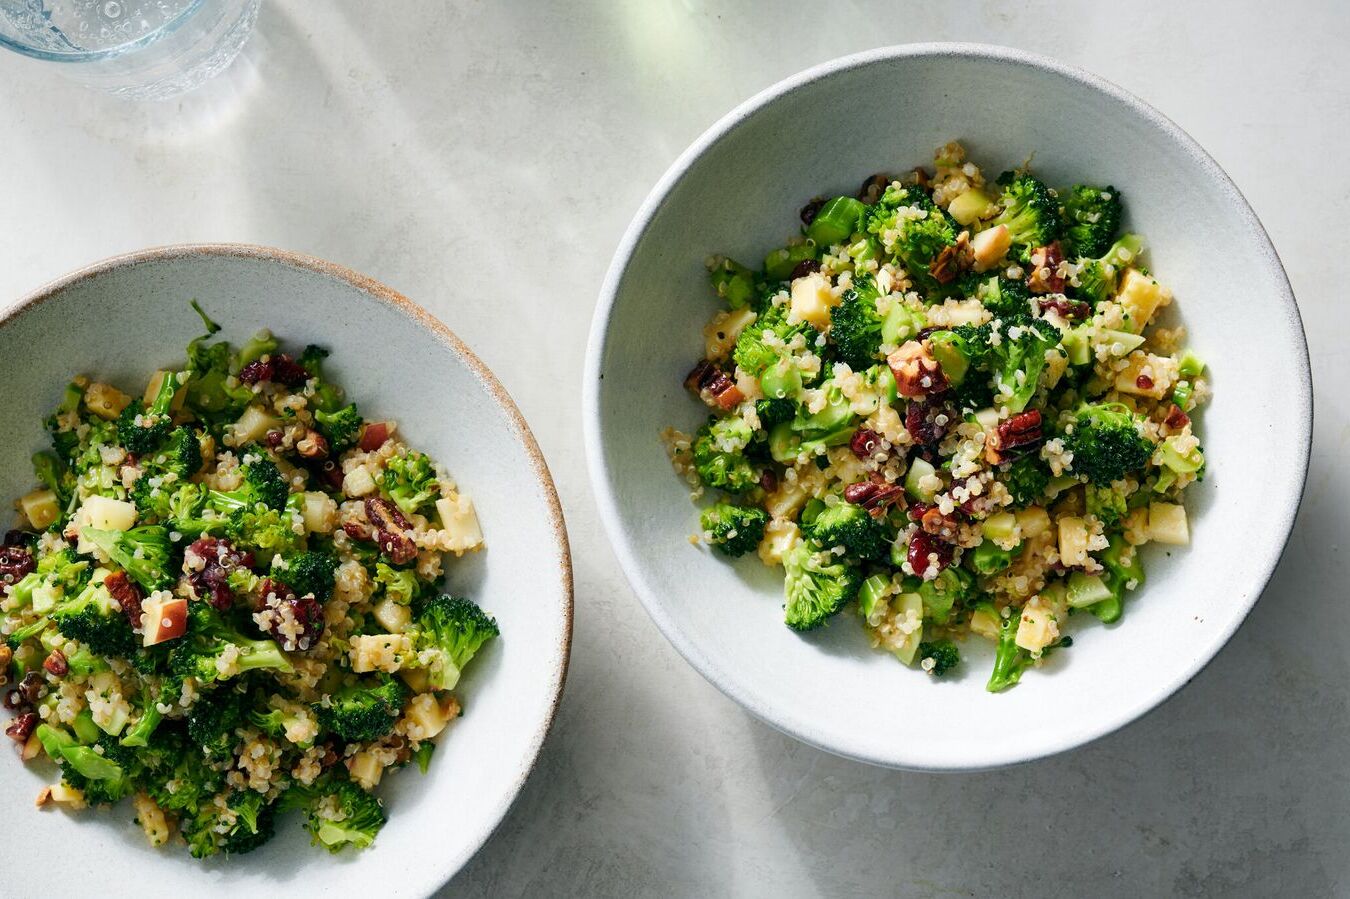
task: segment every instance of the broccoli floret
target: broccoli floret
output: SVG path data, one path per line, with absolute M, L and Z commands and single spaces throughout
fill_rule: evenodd
M 227 492 L 211 491 L 208 499 L 212 507 L 225 514 L 241 509 L 251 509 L 260 504 L 274 510 L 281 510 L 285 507 L 289 491 L 289 483 L 271 459 L 261 458 L 242 466 L 244 484 L 236 490 Z
M 1090 483 L 1085 486 L 1085 498 L 1086 512 L 1098 518 L 1106 529 L 1114 528 L 1128 513 L 1126 492 L 1111 485 L 1101 486 Z
M 843 546 L 846 557 L 853 560 L 871 560 L 884 558 L 889 553 L 891 536 L 884 522 L 874 517 L 861 506 L 841 501 L 831 506 L 813 500 L 802 515 L 802 533 L 809 540 L 826 549 Z
M 1099 257 L 1106 253 L 1115 237 L 1122 216 L 1122 204 L 1119 193 L 1111 186 L 1104 188 L 1086 185 L 1076 185 L 1067 192 L 1063 205 L 1065 227 L 1064 234 L 1074 254 L 1085 257 Z
M 916 186 L 903 186 L 894 183 L 886 189 L 876 205 L 870 207 L 864 218 L 865 230 L 880 240 L 884 249 L 898 259 L 912 279 L 927 286 L 936 286 L 937 282 L 930 273 L 930 268 L 944 249 L 954 246 L 957 234 L 953 222 L 933 201 L 926 191 Z
M 761 423 L 761 428 L 766 431 L 781 423 L 789 421 L 796 415 L 796 407 L 792 400 L 784 398 L 770 398 L 756 401 L 756 411 Z
M 185 481 L 201 469 L 203 461 L 201 451 L 200 440 L 195 432 L 188 427 L 180 427 L 171 432 L 164 446 L 150 459 L 150 466 L 166 472 L 171 472 L 180 480 Z
M 830 311 L 831 325 L 828 336 L 835 346 L 840 359 L 858 372 L 872 365 L 879 357 L 879 348 L 882 342 L 882 317 L 877 308 L 879 292 L 871 275 L 856 276 L 852 286 L 844 291 L 839 303 Z
M 229 380 L 232 374 L 232 353 L 228 342 L 209 344 L 205 342 L 220 330 L 220 326 L 209 318 L 194 300 L 191 304 L 207 328 L 206 334 L 191 341 L 186 349 L 189 366 L 189 379 L 187 383 L 186 406 L 206 421 L 223 421 L 235 419 L 255 396 L 247 385 L 237 384 L 231 387 Z
M 1010 550 L 1003 549 L 986 538 L 982 543 L 967 551 L 962 561 L 977 574 L 990 575 L 1009 568 L 1014 559 L 1022 553 L 1023 545 L 1019 544 Z
M 293 671 L 291 664 L 276 642 L 269 639 L 252 639 L 228 624 L 220 614 L 206 602 L 191 602 L 188 608 L 188 634 L 175 641 L 168 658 L 169 669 L 178 677 L 194 677 L 203 683 L 226 679 L 250 670 L 271 669 L 287 672 Z M 217 663 L 228 650 L 235 661 L 226 667 L 229 674 L 222 673 Z
M 56 494 L 59 508 L 65 510 L 69 505 L 76 486 L 76 480 L 61 457 L 55 453 L 43 451 L 34 454 L 31 460 L 37 480 Z M 61 520 L 57 520 L 59 525 L 64 518 L 64 514 Z
M 148 684 L 143 686 L 139 704 L 139 717 L 123 734 L 120 740 L 122 746 L 143 748 L 149 745 L 151 737 L 162 721 L 163 715 L 158 708 L 158 696 Z
M 83 744 L 65 730 L 42 723 L 36 731 L 39 740 L 48 756 L 60 766 L 64 782 L 81 791 L 88 802 L 98 805 L 116 803 L 130 793 L 134 784 L 130 773 L 134 758 L 113 740 L 103 735 L 92 745 Z
M 82 643 L 101 656 L 128 658 L 135 654 L 139 643 L 126 616 L 118 607 L 106 587 L 101 582 L 89 584 L 74 597 L 65 599 L 56 605 L 51 616 L 58 629 L 65 637 Z
M 157 764 L 153 765 L 157 776 L 147 779 L 148 793 L 163 810 L 194 815 L 200 807 L 212 804 L 212 799 L 224 787 L 224 772 L 203 763 L 201 742 L 191 737 L 180 724 L 174 721 L 174 726 L 166 725 L 156 732 L 153 742 Z M 199 732 L 212 744 L 225 742 L 220 731 L 203 720 L 213 702 L 211 693 L 194 702 L 193 709 L 205 701 L 199 713 L 202 719 L 198 726 Z M 229 715 L 224 723 L 232 728 L 239 726 L 238 720 Z M 221 754 L 227 754 L 233 747 L 228 745 Z
M 289 504 L 285 510 L 257 507 L 236 509 L 227 519 L 223 532 L 236 544 L 270 555 L 280 554 L 285 555 L 301 550 L 305 544 L 304 530 L 297 522 L 294 511 Z
M 1018 258 L 1026 261 L 1034 248 L 1048 245 L 1059 236 L 1060 226 L 1058 203 L 1046 185 L 1029 173 L 1009 171 L 999 176 L 997 182 L 1002 189 L 1001 211 L 990 223 L 991 227 L 1002 225 L 1007 227 Z
M 992 351 L 991 359 L 996 360 L 995 383 L 999 394 L 1007 397 L 1005 404 L 1012 412 L 1022 412 L 1031 401 L 1038 389 L 1041 373 L 1046 368 L 1046 352 L 1059 345 L 1059 332 L 1052 325 L 1027 316 L 1016 320 L 1005 320 L 1003 339 Z
M 1074 473 L 1086 476 L 1091 483 L 1104 488 L 1147 465 L 1153 453 L 1153 445 L 1138 431 L 1134 414 L 1125 405 L 1117 404 L 1086 404 L 1080 408 L 1071 427 L 1063 436 L 1065 449 L 1073 454 L 1071 468 Z
M 748 374 L 758 377 L 780 358 L 782 352 L 778 347 L 766 344 L 764 340 L 766 333 L 786 344 L 799 335 L 803 335 L 806 347 L 813 347 L 819 335 L 815 329 L 805 322 L 793 324 L 787 323 L 788 304 L 769 305 L 757 319 L 743 330 L 737 340 L 733 355 L 735 363 Z
M 1043 496 L 1050 479 L 1050 474 L 1047 464 L 1034 453 L 1022 457 L 1012 462 L 1000 477 L 1011 496 L 1015 506 L 1022 507 L 1034 504 Z
M 803 541 L 785 554 L 783 562 L 785 569 L 785 623 L 794 630 L 803 631 L 819 628 L 857 595 L 862 579 L 857 569 L 820 550 L 809 542 Z
M 990 692 L 1000 692 L 1018 683 L 1023 672 L 1032 662 L 1031 654 L 1015 643 L 1021 616 L 1015 612 L 1003 619 L 992 605 L 987 605 L 984 609 L 1000 621 L 993 671 L 985 688 Z
M 37 637 L 53 625 L 49 616 L 42 616 L 33 622 L 17 629 L 6 637 L 6 645 L 16 652 L 25 641 Z M 17 657 L 13 663 L 18 664 Z
M 943 569 L 934 579 L 922 581 L 917 590 L 922 601 L 925 620 L 941 624 L 950 623 L 954 609 L 965 607 L 975 594 L 975 585 L 973 576 L 967 571 L 953 566 Z
M 329 442 L 331 451 L 336 453 L 355 445 L 359 439 L 363 420 L 355 405 L 355 403 L 329 412 L 321 409 L 315 412 L 315 418 L 320 430 Z
M 1116 293 L 1119 276 L 1143 250 L 1143 241 L 1138 235 L 1126 234 L 1108 248 L 1100 258 L 1080 257 L 1076 263 L 1076 273 L 1070 284 L 1070 289 L 1073 294 L 1087 299 L 1095 305 L 1111 298 Z
M 932 666 L 925 669 L 935 677 L 941 677 L 958 665 L 960 660 L 959 648 L 949 638 L 936 641 L 920 643 L 918 651 L 919 658 L 923 661 L 932 660 Z
M 254 708 L 249 711 L 248 717 L 251 724 L 270 736 L 279 740 L 284 739 L 295 742 L 292 738 L 287 736 L 287 731 L 298 725 L 302 725 L 305 720 L 294 708 L 285 708 L 275 702 L 265 710 Z M 312 741 L 297 744 L 305 747 L 312 745 Z
M 498 636 L 500 632 L 496 621 L 470 600 L 438 593 L 426 601 L 418 616 L 417 645 L 420 653 L 430 649 L 432 658 L 426 665 L 431 686 L 444 690 L 454 689 L 463 669 L 486 642 Z
M 389 459 L 381 476 L 381 488 L 407 516 L 429 509 L 440 496 L 440 486 L 431 458 L 421 452 L 408 452 Z
M 200 805 L 195 815 L 181 818 L 180 826 L 193 858 L 205 858 L 219 853 L 241 854 L 254 850 L 268 841 L 274 835 L 275 825 L 273 810 L 263 795 L 249 789 L 230 790 L 224 795 L 228 813 L 222 811 L 214 801 Z
M 116 426 L 119 443 L 129 452 L 139 455 L 151 454 L 169 434 L 173 427 L 170 412 L 170 408 L 179 383 L 175 375 L 165 376 L 152 403 L 148 408 L 138 400 L 130 402 L 118 417 Z
M 187 737 L 209 756 L 219 759 L 231 755 L 238 740 L 235 731 L 247 723 L 249 702 L 246 694 L 225 687 L 204 692 L 194 701 L 187 714 Z
M 396 569 L 380 560 L 376 565 L 376 582 L 383 587 L 385 596 L 393 601 L 402 605 L 409 605 L 416 599 L 422 589 L 415 570 L 411 569 Z
M 299 790 L 301 802 L 309 809 L 305 827 L 312 834 L 314 845 L 322 845 L 331 852 L 336 853 L 349 846 L 362 850 L 372 844 L 376 835 L 387 821 L 380 801 L 348 778 L 338 775 L 327 775 L 312 786 Z M 327 807 L 323 816 L 319 815 L 316 810 L 321 802 Z M 288 805 L 296 801 L 288 798 Z
M 317 702 L 313 707 L 321 726 L 346 741 L 359 742 L 380 739 L 392 730 L 406 698 L 406 689 L 402 682 L 384 674 L 357 678 L 331 695 L 331 701 L 327 706 Z
M 746 493 L 759 485 L 760 471 L 743 455 L 754 435 L 743 419 L 737 416 L 712 419 L 699 430 L 693 448 L 693 458 L 696 472 L 704 485 L 735 494 Z
M 1030 311 L 1031 293 L 1025 281 L 1011 279 L 998 275 L 979 274 L 973 276 L 973 281 L 965 286 L 966 295 L 978 299 L 984 307 L 996 317 L 1027 315 Z
M 277 352 L 281 344 L 269 329 L 260 329 L 241 346 L 234 363 L 235 369 L 240 369 L 252 362 Z
M 93 543 L 140 585 L 148 591 L 164 589 L 177 579 L 169 568 L 172 549 L 167 528 L 161 525 L 142 525 L 125 531 L 105 530 L 86 527 L 81 529 L 80 537 Z
M 722 501 L 703 510 L 700 515 L 700 526 L 706 541 L 727 556 L 738 557 L 754 550 L 762 539 L 769 516 L 761 507 L 737 506 Z
M 274 564 L 272 568 L 272 575 L 287 585 L 299 596 L 311 594 L 321 602 L 326 602 L 332 594 L 338 561 L 332 554 L 315 551 L 307 551 L 283 558 L 280 565 Z
M 340 387 L 326 379 L 323 372 L 324 362 L 330 354 L 326 348 L 308 344 L 304 349 L 298 361 L 315 383 L 315 392 L 308 406 L 313 410 L 330 415 L 339 411 L 343 407 L 344 393 Z M 355 414 L 355 406 L 349 406 L 351 413 Z M 325 432 L 332 444 L 333 437 Z M 359 416 L 356 424 L 359 428 Z

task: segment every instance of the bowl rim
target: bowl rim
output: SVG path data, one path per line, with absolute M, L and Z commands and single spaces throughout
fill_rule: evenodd
M 621 239 L 604 280 L 592 320 L 583 375 L 583 426 L 589 472 L 602 521 L 625 576 L 659 630 L 688 663 L 718 690 L 760 720 L 798 740 L 835 755 L 884 767 L 937 772 L 977 771 L 1024 763 L 1084 746 L 1133 723 L 1171 699 L 1213 660 L 1243 623 L 1268 584 L 1288 542 L 1305 488 L 1312 443 L 1313 403 L 1310 360 L 1302 321 L 1288 277 L 1267 232 L 1238 187 L 1216 161 L 1182 128 L 1146 102 L 1104 78 L 1043 55 L 997 45 L 963 42 L 925 42 L 887 46 L 835 58 L 798 72 L 758 92 L 721 117 L 678 156 L 648 194 Z M 1269 532 L 1282 535 L 1272 546 L 1245 607 L 1232 616 L 1218 640 L 1158 693 L 1155 699 L 1106 720 L 1099 726 L 1048 741 L 1043 747 L 1018 752 L 988 746 L 985 757 L 976 762 L 953 763 L 899 746 L 893 752 L 879 754 L 852 748 L 804 720 L 785 721 L 734 683 L 721 664 L 709 656 L 674 624 L 657 590 L 645 580 L 643 566 L 621 522 L 618 500 L 606 461 L 600 416 L 601 366 L 607 345 L 609 325 L 621 282 L 639 242 L 669 196 L 700 157 L 760 110 L 817 81 L 883 61 L 921 57 L 941 57 L 992 61 L 1060 77 L 1121 104 L 1160 131 L 1196 161 L 1228 199 L 1255 242 L 1266 269 L 1274 276 L 1278 301 L 1295 328 L 1300 432 L 1294 435 L 1293 445 L 1302 445 L 1297 492 L 1274 514 Z
M 411 885 L 419 895 L 429 896 L 448 883 L 497 831 L 531 774 L 556 717 L 564 689 L 572 645 L 574 613 L 574 577 L 569 540 L 559 497 L 545 458 L 528 425 L 509 393 L 482 360 L 440 319 L 392 288 L 352 269 L 311 255 L 266 246 L 240 243 L 187 243 L 153 247 L 109 257 L 57 277 L 23 296 L 0 315 L 0 330 L 10 326 L 15 320 L 72 287 L 107 273 L 144 264 L 187 258 L 236 258 L 265 261 L 316 273 L 342 281 L 415 322 L 466 364 L 506 416 L 511 433 L 524 449 L 534 477 L 546 501 L 564 609 L 557 667 L 549 673 L 551 684 L 548 712 L 530 739 L 514 781 L 486 819 L 488 826 L 465 842 L 463 852 L 437 857 L 440 862 L 431 876 Z

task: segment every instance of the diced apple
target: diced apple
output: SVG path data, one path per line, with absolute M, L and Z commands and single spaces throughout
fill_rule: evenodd
M 347 762 L 347 766 L 352 779 L 365 789 L 371 789 L 380 783 L 383 771 L 383 767 L 373 753 L 366 751 L 359 751 L 350 757 Z
M 1141 353 L 1131 355 L 1125 368 L 1116 373 L 1114 385 L 1117 392 L 1161 399 L 1171 386 L 1170 381 L 1161 374 L 1162 370 L 1155 357 Z M 1146 371 L 1152 373 L 1145 376 Z
M 1058 628 L 1050 610 L 1033 601 L 1022 608 L 1015 638 L 1015 642 L 1017 646 L 1030 652 L 1040 652 L 1058 637 Z
M 353 497 L 363 497 L 375 491 L 376 485 L 372 476 L 367 468 L 363 465 L 357 465 L 344 475 L 342 488 L 345 495 Z
M 793 521 L 782 519 L 775 519 L 767 525 L 757 551 L 760 559 L 769 565 L 780 564 L 785 554 L 798 542 L 800 534 L 798 527 Z
M 143 645 L 148 647 L 181 637 L 186 633 L 188 612 L 187 600 L 179 597 L 153 595 L 144 601 L 142 608 L 142 622 L 144 629 Z
M 981 231 L 972 237 L 970 243 L 973 259 L 973 269 L 978 272 L 986 271 L 994 267 L 1007 253 L 1011 246 L 1011 236 L 1006 226 L 1000 225 Z
M 1185 545 L 1189 543 L 1189 531 L 1187 518 L 1184 506 L 1170 503 L 1151 503 L 1148 508 L 1148 535 L 1151 540 L 1161 543 L 1175 545 Z
M 302 517 L 305 529 L 310 533 L 328 533 L 334 530 L 337 517 L 337 504 L 332 498 L 321 492 L 311 491 L 304 493 L 302 505 Z
M 829 326 L 831 309 L 839 301 L 833 294 L 826 278 L 818 271 L 792 281 L 789 320 L 794 323 L 805 321 L 822 331 Z
M 429 679 L 428 674 L 425 668 L 412 668 L 408 669 L 400 669 L 399 675 L 408 687 L 415 693 L 426 691 L 429 687 Z
M 18 500 L 19 509 L 36 531 L 46 530 L 58 519 L 60 511 L 56 495 L 51 489 L 40 489 L 25 495 Z
M 359 447 L 362 451 L 369 452 L 376 450 L 393 434 L 393 422 L 368 422 L 362 430 Z
M 280 420 L 271 414 L 259 405 L 251 405 L 246 408 L 241 416 L 232 426 L 233 435 L 237 446 L 262 440 L 268 431 L 278 428 L 281 424 Z
M 67 536 L 79 537 L 77 551 L 83 553 L 92 553 L 95 546 L 81 536 L 81 531 L 86 527 L 102 530 L 128 530 L 135 524 L 136 512 L 135 507 L 132 503 L 98 495 L 94 495 L 86 499 L 72 517 L 66 528 Z
M 473 501 L 462 493 L 438 499 L 435 505 L 444 531 L 451 536 L 449 548 L 457 553 L 478 549 L 483 543 L 483 536 Z
M 23 745 L 21 752 L 21 760 L 25 762 L 30 761 L 37 757 L 41 753 L 43 748 L 40 739 L 34 731 L 28 738 Z
M 713 318 L 704 328 L 705 348 L 705 358 L 709 360 L 720 360 L 729 355 L 742 331 L 757 317 L 755 312 L 747 306 L 737 310 L 724 311 Z
M 1058 538 L 1061 564 L 1068 567 L 1079 567 L 1086 563 L 1088 554 L 1087 545 L 1088 533 L 1084 519 L 1074 516 L 1065 516 L 1058 519 Z
M 1156 280 L 1135 269 L 1129 269 L 1121 279 L 1117 298 L 1127 317 L 1127 326 L 1130 331 L 1137 333 L 1143 330 L 1158 308 L 1170 301 L 1170 296 Z
M 970 188 L 953 199 L 950 203 L 947 211 L 955 221 L 962 225 L 969 225 L 976 221 L 989 215 L 993 210 L 993 203 L 990 197 L 979 188 Z
M 1042 506 L 1031 506 L 1014 514 L 1023 539 L 1030 539 L 1039 536 L 1050 529 L 1050 519 L 1048 513 Z
M 387 598 L 373 606 L 373 614 L 376 620 L 390 633 L 396 633 L 404 631 L 411 622 L 411 613 L 408 607 Z
M 85 404 L 91 412 L 106 420 L 116 419 L 131 401 L 131 397 L 111 385 L 95 381 L 86 388 L 84 398 Z
M 441 704 L 433 693 L 423 693 L 413 697 L 406 707 L 405 718 L 408 724 L 417 726 L 421 732 L 417 739 L 423 740 L 432 738 L 445 729 L 451 719 L 452 704 Z
M 997 613 L 984 609 L 976 609 L 971 615 L 969 626 L 971 632 L 991 640 L 997 640 L 1000 630 L 1001 622 Z

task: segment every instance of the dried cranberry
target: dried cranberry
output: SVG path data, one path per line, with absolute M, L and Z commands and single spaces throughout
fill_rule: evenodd
M 255 623 L 274 636 L 285 651 L 302 651 L 310 649 L 316 644 L 324 629 L 324 614 L 322 606 L 313 595 L 300 597 L 287 585 L 268 577 L 260 587 L 260 609 L 254 616 Z
M 38 535 L 33 532 L 20 529 L 11 529 L 5 533 L 3 541 L 3 546 L 8 547 L 18 547 L 31 548 L 36 540 Z
M 269 448 L 276 449 L 281 446 L 284 441 L 284 432 L 277 429 L 266 431 L 264 438 L 264 442 Z
M 775 472 L 769 469 L 765 469 L 762 473 L 760 479 L 760 487 L 767 493 L 772 493 L 778 488 L 778 478 Z
M 807 259 L 800 262 L 794 267 L 789 276 L 789 280 L 794 280 L 822 270 L 820 261 Z
M 6 728 L 5 734 L 21 744 L 27 741 L 39 723 L 39 717 L 36 712 L 30 711 L 15 717 Z
M 947 433 L 947 428 L 954 415 L 943 405 L 921 401 L 911 401 L 907 406 L 904 423 L 907 430 L 917 445 L 935 447 Z
M 31 550 L 23 546 L 8 545 L 0 548 L 0 583 L 9 584 L 13 583 L 35 570 L 36 564 Z
M 108 575 L 104 582 L 105 587 L 113 598 L 117 601 L 133 630 L 139 631 L 141 627 L 142 605 L 143 595 L 139 586 L 132 582 L 125 572 L 119 571 Z
M 850 450 L 861 459 L 868 459 L 876 452 L 880 444 L 881 439 L 879 435 L 870 429 L 863 427 L 856 431 L 850 441 Z
M 743 399 L 743 395 L 732 378 L 708 360 L 702 360 L 686 377 L 684 385 L 707 404 L 728 411 L 738 405 Z
M 230 574 L 235 570 L 252 567 L 254 561 L 252 553 L 238 551 L 227 538 L 203 537 L 191 543 L 185 552 L 184 566 L 189 583 L 196 597 L 223 611 L 233 605 L 234 595 L 228 583 Z M 199 568 L 196 563 L 199 559 L 201 563 Z
M 1190 423 L 1189 417 L 1177 404 L 1172 404 L 1168 410 L 1167 414 L 1164 420 L 1164 424 L 1170 428 L 1180 430 Z
M 827 198 L 817 197 L 804 206 L 800 211 L 800 218 L 803 225 L 809 226 L 814 220 L 827 201 Z
M 275 354 L 264 360 L 254 360 L 243 367 L 238 375 L 240 381 L 250 385 L 268 381 L 291 387 L 302 385 L 309 377 L 309 373 L 291 357 L 286 354 Z
M 1039 294 L 1064 292 L 1065 280 L 1058 270 L 1064 261 L 1062 249 L 1056 240 L 1045 246 L 1034 248 L 1030 256 L 1032 270 L 1027 280 L 1028 287 L 1031 292 Z
M 367 497 L 364 504 L 367 517 L 375 532 L 375 539 L 381 550 L 396 564 L 405 564 L 413 560 L 417 554 L 416 546 L 408 534 L 412 529 L 412 525 L 397 507 L 390 501 L 381 497 Z
M 951 545 L 922 530 L 918 530 L 911 535 L 907 551 L 907 560 L 916 576 L 924 577 L 931 567 L 935 566 L 938 573 L 952 562 L 953 550 Z
M 331 490 L 341 490 L 344 478 L 343 472 L 339 464 L 330 459 L 324 461 L 318 467 L 318 476 Z
M 1152 378 L 1146 375 L 1141 374 L 1136 379 L 1136 386 L 1142 390 L 1151 390 L 1154 386 L 1154 382 Z
M 1061 295 L 1055 295 L 1038 298 L 1037 303 L 1040 310 L 1046 312 L 1053 310 L 1064 319 L 1068 320 L 1086 318 L 1091 312 L 1091 306 L 1083 301 L 1070 299 Z

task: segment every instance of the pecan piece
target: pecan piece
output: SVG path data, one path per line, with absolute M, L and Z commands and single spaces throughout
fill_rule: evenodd
M 733 409 L 745 399 L 733 379 L 708 360 L 702 360 L 686 377 L 684 385 L 708 405 L 726 411 Z
M 919 523 L 924 532 L 939 538 L 943 541 L 949 543 L 956 542 L 960 520 L 955 514 L 943 514 L 937 506 L 930 506 L 920 516 Z
M 947 390 L 948 383 L 939 363 L 933 355 L 927 340 L 910 340 L 887 356 L 887 362 L 895 378 L 899 394 L 908 398 L 920 398 Z
M 396 564 L 405 564 L 413 560 L 417 554 L 417 548 L 409 535 L 412 530 L 412 526 L 395 504 L 381 497 L 367 497 L 364 502 L 366 514 L 375 532 L 375 540 L 381 550 Z
M 1032 270 L 1027 281 L 1030 292 L 1039 294 L 1056 293 L 1063 293 L 1066 281 L 1060 270 L 1065 258 L 1057 240 L 1048 245 L 1034 248 L 1030 256 Z
M 844 491 L 844 497 L 847 502 L 860 506 L 869 512 L 873 517 L 880 518 L 891 505 L 897 502 L 903 502 L 903 487 L 896 484 L 890 484 L 879 478 L 848 485 Z
M 25 743 L 29 738 L 39 723 L 38 713 L 30 711 L 15 717 L 6 728 L 5 733 L 20 744 Z
M 43 662 L 43 667 L 47 672 L 56 677 L 63 677 L 69 672 L 69 665 L 65 655 L 60 649 L 53 649 Z
M 1037 305 L 1042 312 L 1053 311 L 1066 320 L 1083 319 L 1087 318 L 1091 312 L 1091 305 L 1084 301 L 1071 299 L 1059 294 L 1054 294 L 1048 296 L 1037 298 Z
M 118 571 L 110 574 L 105 578 L 104 585 L 112 597 L 118 604 L 133 630 L 137 632 L 141 632 L 141 624 L 143 595 L 139 586 L 130 580 L 125 571 Z
M 988 437 L 985 447 L 985 459 L 992 464 L 1001 464 L 1025 453 L 1042 442 L 1043 436 L 1041 413 L 1035 409 L 1014 415 L 999 423 L 994 433 Z
M 35 705 L 44 693 L 45 682 L 43 676 L 36 671 L 28 671 L 20 681 L 17 688 L 25 702 L 29 705 Z
M 923 530 L 916 530 L 910 537 L 906 557 L 908 563 L 916 576 L 925 577 L 931 568 L 938 572 L 950 565 L 953 555 L 953 547 Z
M 953 282 L 963 268 L 967 268 L 971 260 L 971 256 L 968 251 L 970 239 L 969 231 L 962 231 L 958 236 L 954 244 L 944 247 L 929 266 L 929 273 L 939 284 L 947 284 Z
M 327 456 L 329 448 L 327 439 L 317 431 L 309 429 L 295 445 L 297 453 L 304 459 L 317 459 Z

